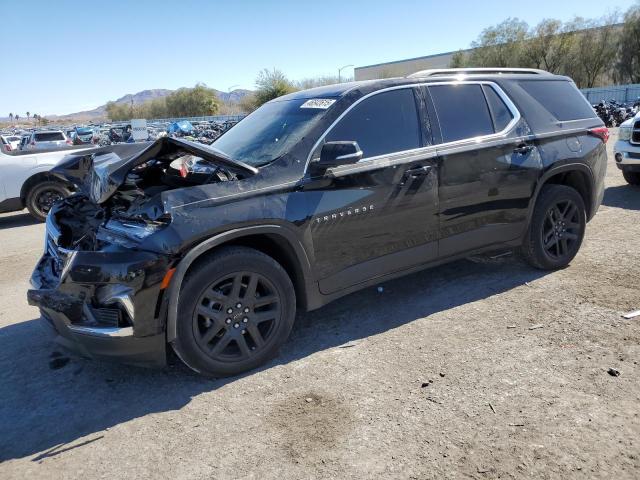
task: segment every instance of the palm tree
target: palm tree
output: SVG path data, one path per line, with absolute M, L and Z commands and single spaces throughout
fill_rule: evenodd
M 13 113 L 11 113 L 9 114 L 10 122 L 13 122 Z
M 20 117 L 17 113 L 14 117 L 16 122 L 16 124 L 19 120 Z
M 38 114 L 34 113 L 33 112 L 32 117 L 34 120 L 35 125 L 39 124 L 38 123 L 38 118 L 39 118 Z
M 27 119 L 29 122 L 30 113 L 29 111 L 26 112 Z

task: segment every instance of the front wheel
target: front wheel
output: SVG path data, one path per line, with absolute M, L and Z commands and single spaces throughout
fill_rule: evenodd
M 53 181 L 44 181 L 33 186 L 27 194 L 25 203 L 30 214 L 39 221 L 44 221 L 49 211 L 55 202 L 59 201 L 71 194 L 71 192 L 66 186 L 59 182 Z
M 586 209 L 581 195 L 574 189 L 568 186 L 551 184 L 543 186 L 536 203 L 532 217 L 521 251 L 526 261 L 537 269 L 550 270 L 562 268 L 568 265 L 578 252 L 584 237 L 586 225 Z
M 177 322 L 177 337 L 173 343 L 173 348 L 185 364 L 197 372 L 216 377 L 235 375 L 257 367 L 273 357 L 288 337 L 295 319 L 296 299 L 292 282 L 284 269 L 272 258 L 254 249 L 243 247 L 227 247 L 205 258 L 188 273 L 181 288 Z
M 640 172 L 633 172 L 625 169 L 624 168 L 622 172 L 624 178 L 627 182 L 628 184 L 633 185 L 640 185 Z

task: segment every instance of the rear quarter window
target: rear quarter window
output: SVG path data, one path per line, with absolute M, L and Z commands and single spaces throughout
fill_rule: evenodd
M 535 100 L 556 119 L 560 121 L 567 121 L 592 118 L 597 116 L 581 93 L 571 82 L 562 80 L 528 81 L 524 80 L 519 82 L 520 86 Z

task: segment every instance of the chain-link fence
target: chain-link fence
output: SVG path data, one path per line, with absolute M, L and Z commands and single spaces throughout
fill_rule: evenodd
M 634 101 L 640 97 L 640 84 L 631 84 L 625 85 L 582 89 L 581 91 L 590 103 L 593 104 L 603 101 L 614 100 L 618 102 L 627 102 Z

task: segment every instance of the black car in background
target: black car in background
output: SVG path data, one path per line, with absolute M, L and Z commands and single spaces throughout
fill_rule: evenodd
M 28 301 L 40 307 L 44 321 L 64 344 L 87 355 L 109 357 L 141 365 L 163 365 L 168 343 L 190 368 L 210 376 L 234 375 L 262 364 L 276 353 L 292 329 L 296 310 L 313 310 L 360 288 L 479 252 L 516 247 L 535 268 L 550 270 L 567 266 L 579 250 L 587 224 L 602 203 L 608 131 L 570 79 L 537 70 L 431 70 L 401 78 L 347 83 L 297 92 L 266 103 L 208 147 L 165 137 L 153 143 L 111 146 L 69 156 L 53 172 L 80 187 L 77 193 L 54 206 L 47 219 L 46 249 L 34 272 Z

